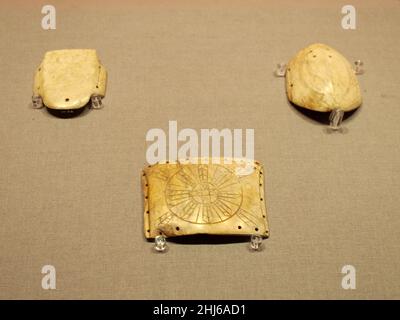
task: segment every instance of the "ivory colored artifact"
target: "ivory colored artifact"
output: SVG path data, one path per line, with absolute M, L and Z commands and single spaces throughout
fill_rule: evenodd
M 360 106 L 362 102 L 362 98 L 358 81 L 352 66 L 344 56 L 329 46 L 322 44 L 313 44 L 299 51 L 296 56 L 288 63 L 286 70 L 286 90 L 288 98 L 295 105 L 315 111 L 326 112 L 339 109 L 345 111 L 350 111 Z
M 145 168 L 142 174 L 142 184 L 144 196 L 144 232 L 146 238 L 154 238 L 159 235 L 168 237 L 198 234 L 229 235 L 257 235 L 263 237 L 269 237 L 264 191 L 263 167 L 257 162 L 246 162 L 236 160 L 214 163 L 209 158 L 209 163 L 204 163 L 204 159 L 195 161 L 180 161 L 172 163 L 159 163 Z M 244 166 L 251 169 L 243 170 Z
M 89 49 L 69 49 L 67 50 L 60 50 L 50 51 L 46 53 L 42 62 L 36 72 L 34 80 L 33 93 L 33 102 L 35 107 L 45 106 L 50 109 L 59 110 L 74 110 L 84 107 L 92 98 L 92 106 L 96 108 L 97 105 L 105 95 L 107 74 L 105 68 L 101 65 L 95 50 Z

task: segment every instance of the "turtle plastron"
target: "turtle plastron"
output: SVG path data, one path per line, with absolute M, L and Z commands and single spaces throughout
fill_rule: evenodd
M 36 71 L 34 79 L 32 103 L 34 108 L 40 108 L 45 106 L 48 110 L 54 114 L 62 116 L 71 116 L 80 113 L 89 102 L 91 107 L 95 109 L 101 108 L 103 99 L 106 92 L 107 72 L 100 62 L 95 50 L 91 49 L 68 49 L 66 50 L 58 50 L 46 52 L 44 59 Z

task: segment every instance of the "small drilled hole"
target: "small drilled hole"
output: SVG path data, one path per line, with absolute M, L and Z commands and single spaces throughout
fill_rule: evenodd
M 261 201 L 263 201 L 263 198 L 260 198 Z
M 261 182 L 259 185 L 260 186 L 262 186 Z
M 242 229 L 242 227 L 240 226 L 238 226 L 238 229 Z
M 149 210 L 147 210 L 146 213 L 149 214 Z
M 68 98 L 66 98 L 65 101 L 67 102 L 71 99 Z
M 264 218 L 267 216 L 263 215 L 263 219 Z
M 181 229 L 178 227 L 176 227 L 176 230 L 179 231 Z
M 146 176 L 145 172 L 144 174 L 143 172 L 143 176 Z
M 259 231 L 259 229 L 257 228 L 255 228 L 255 231 Z
M 147 230 L 148 234 L 150 231 L 151 230 Z
M 96 88 L 99 88 L 98 84 L 97 86 L 96 84 Z
M 293 84 L 290 84 L 290 87 L 293 87 Z
M 148 196 L 145 196 L 145 199 L 148 199 Z
M 148 184 L 144 185 L 147 187 L 148 187 Z

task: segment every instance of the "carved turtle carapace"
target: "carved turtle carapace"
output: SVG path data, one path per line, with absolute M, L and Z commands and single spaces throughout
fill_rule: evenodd
M 352 66 L 344 56 L 334 49 L 326 45 L 317 43 L 319 44 L 313 44 L 303 49 L 296 54 L 287 65 L 286 70 L 286 90 L 288 99 L 297 106 L 316 111 L 327 112 L 334 110 L 350 111 L 360 106 L 362 102 L 360 87 L 354 70 Z
M 231 159 L 230 161 L 217 159 L 192 159 L 188 161 L 182 161 L 159 163 L 145 168 L 142 174 L 142 184 L 144 195 L 144 230 L 146 238 L 155 238 L 159 235 L 170 237 L 193 235 L 198 234 L 221 235 L 256 235 L 260 237 L 269 237 L 269 232 L 265 202 L 263 167 L 257 162 Z

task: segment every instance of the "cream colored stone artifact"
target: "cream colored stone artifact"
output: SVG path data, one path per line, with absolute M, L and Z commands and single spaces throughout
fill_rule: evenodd
M 359 84 L 353 68 L 346 58 L 334 49 L 324 44 L 313 44 L 301 50 L 288 64 L 286 68 L 286 91 L 289 100 L 296 105 L 302 107 L 315 111 L 326 112 L 339 109 L 345 111 L 353 110 L 361 105 L 362 99 Z
M 204 158 L 170 163 L 159 163 L 145 168 L 142 174 L 142 184 L 144 196 L 144 232 L 146 238 L 156 238 L 160 236 L 170 237 L 200 234 L 223 235 L 252 235 L 260 239 L 269 236 L 269 230 L 266 215 L 264 188 L 263 168 L 258 162 L 238 160 L 227 161 L 227 159 L 216 162 L 216 159 L 209 159 L 207 164 Z M 244 166 L 252 170 L 242 170 Z
M 87 105 L 90 100 L 92 108 L 97 108 L 101 107 L 101 99 L 105 96 L 107 75 L 105 68 L 101 64 L 95 50 L 89 49 L 69 49 L 67 50 L 57 50 L 47 52 L 42 62 L 36 71 L 34 80 L 33 91 L 33 107 L 38 108 L 45 106 L 49 109 L 67 112 L 80 109 Z

